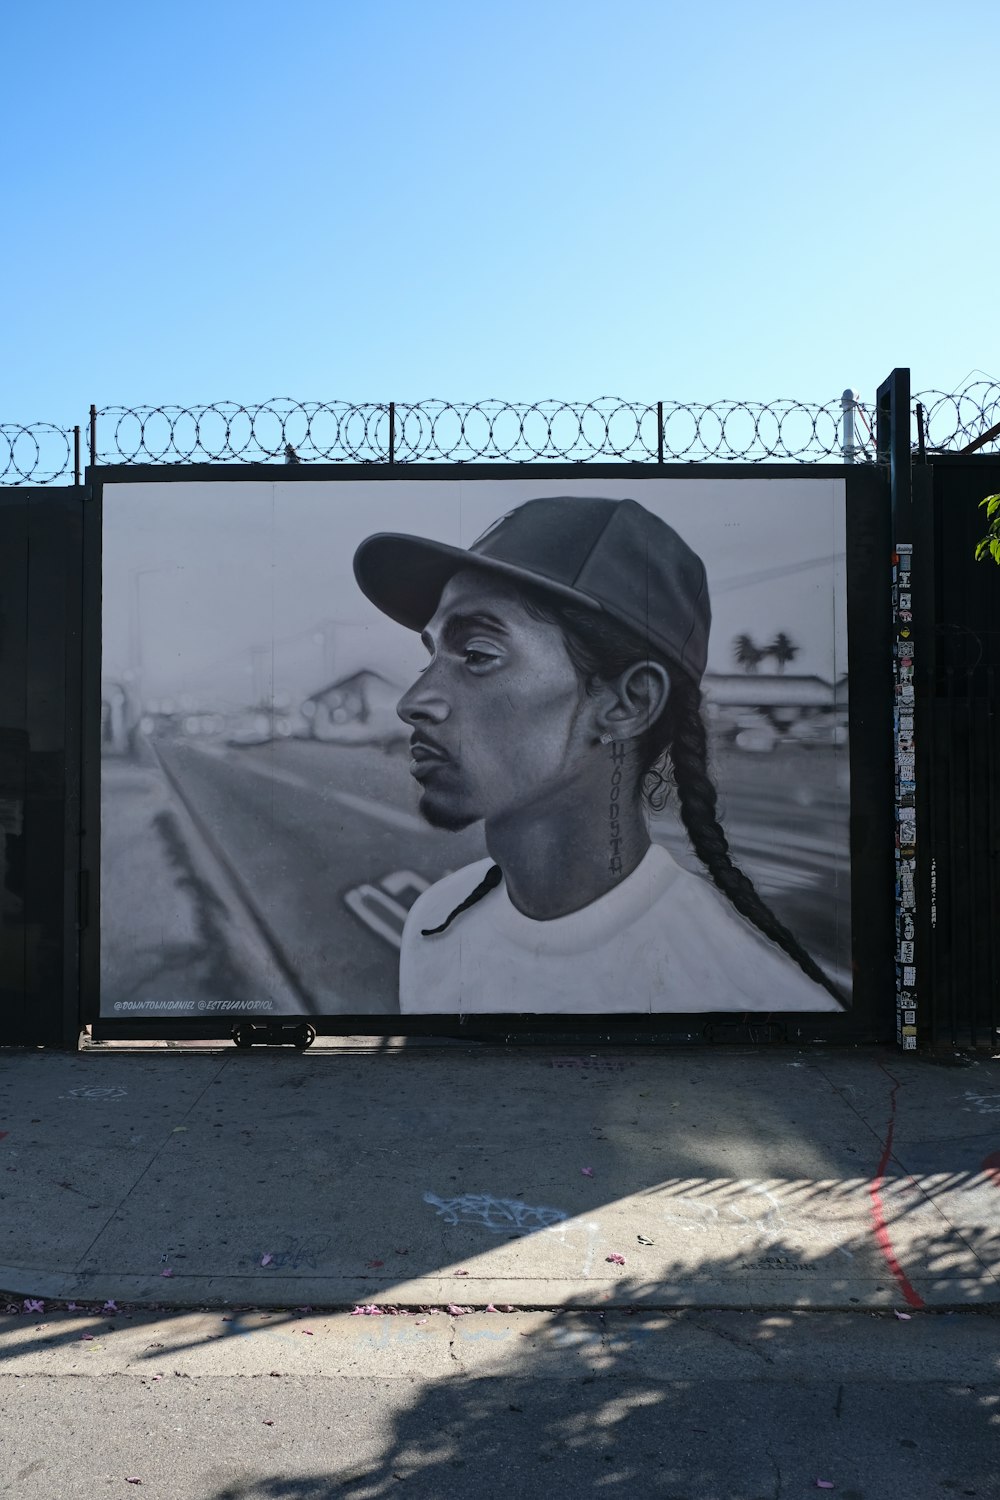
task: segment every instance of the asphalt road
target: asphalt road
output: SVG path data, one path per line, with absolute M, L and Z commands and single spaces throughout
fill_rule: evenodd
M 159 739 L 152 744 L 166 780 L 217 861 L 228 871 L 233 891 L 285 970 L 293 975 L 301 1000 L 292 1007 L 316 1013 L 392 1013 L 396 1010 L 398 937 L 406 909 L 425 884 L 485 853 L 480 827 L 456 835 L 432 831 L 416 814 L 416 797 L 404 753 L 287 740 L 241 749 L 215 742 Z M 770 904 L 822 963 L 842 978 L 848 958 L 849 882 L 846 788 L 837 782 L 839 760 L 828 750 L 794 747 L 765 757 L 721 750 L 716 765 L 724 817 L 734 850 Z M 675 817 L 669 810 L 653 820 L 654 835 L 693 868 L 698 868 Z M 124 891 L 118 903 L 105 903 L 105 923 L 127 930 L 129 895 Z
M 23 1500 L 88 1500 L 107 1493 L 174 1500 L 380 1500 L 388 1495 L 436 1500 L 577 1500 L 583 1496 L 661 1497 L 665 1500 L 801 1500 L 827 1492 L 836 1500 L 995 1500 L 1000 1493 L 996 1455 L 1000 1392 L 996 1319 L 971 1313 L 897 1319 L 867 1314 L 575 1315 L 555 1312 L 362 1320 L 305 1315 L 148 1315 L 79 1318 L 64 1314 L 2 1320 L 0 1372 L 1 1494 Z

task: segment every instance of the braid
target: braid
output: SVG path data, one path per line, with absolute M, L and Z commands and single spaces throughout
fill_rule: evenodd
M 669 751 L 678 798 L 680 815 L 694 850 L 715 883 L 738 912 L 794 959 L 803 972 L 843 1004 L 845 999 L 838 988 L 765 903 L 749 878 L 732 860 L 726 835 L 717 818 L 717 791 L 707 769 L 707 746 L 704 722 L 700 712 L 700 690 L 692 680 L 675 674 L 665 717 Z
M 460 904 L 456 906 L 441 924 L 435 928 L 421 930 L 421 935 L 427 937 L 445 932 L 455 918 L 481 900 L 502 882 L 503 877 L 499 866 L 492 865 L 480 883 Z

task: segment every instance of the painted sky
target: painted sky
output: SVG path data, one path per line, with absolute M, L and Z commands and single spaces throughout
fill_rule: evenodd
M 706 562 L 713 612 L 709 671 L 732 671 L 732 639 L 745 631 L 763 645 L 782 629 L 801 647 L 792 669 L 832 679 L 846 671 L 843 483 L 806 469 L 800 478 L 628 480 L 384 481 L 115 485 L 104 490 L 104 666 L 109 677 L 135 668 L 137 646 L 145 698 L 188 693 L 205 704 L 246 705 L 266 677 L 266 690 L 297 701 L 330 680 L 364 667 L 375 670 L 406 687 L 426 658 L 417 637 L 382 616 L 360 593 L 352 573 L 352 558 L 359 541 L 376 531 L 401 531 L 468 546 L 496 519 L 527 499 L 545 493 L 633 497 L 669 521 Z

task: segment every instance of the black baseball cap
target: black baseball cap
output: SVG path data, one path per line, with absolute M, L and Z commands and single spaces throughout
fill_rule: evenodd
M 354 572 L 362 592 L 391 619 L 420 632 L 436 610 L 444 586 L 455 573 L 473 567 L 540 587 L 555 595 L 601 611 L 661 649 L 668 661 L 699 682 L 706 666 L 711 614 L 704 563 L 669 524 L 632 499 L 561 496 L 531 499 L 497 521 L 468 550 L 406 534 L 378 533 L 361 542 L 354 557 Z

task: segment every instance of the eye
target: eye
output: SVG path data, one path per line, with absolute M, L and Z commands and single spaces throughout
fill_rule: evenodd
M 463 646 L 461 654 L 465 665 L 475 671 L 481 671 L 489 669 L 501 660 L 502 654 L 498 648 L 488 641 L 476 640 L 467 643 Z

